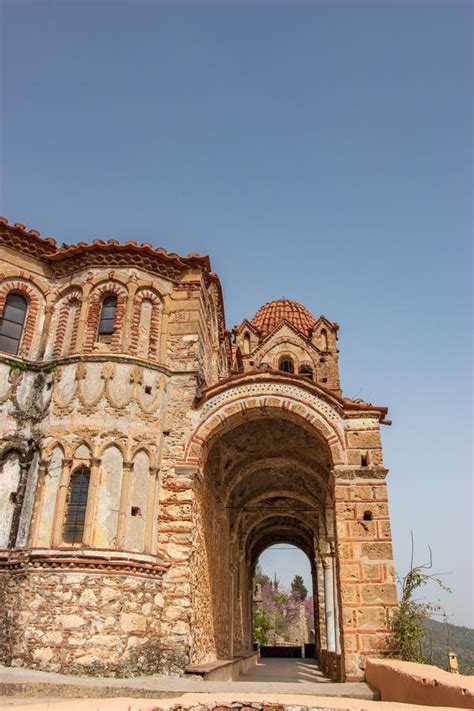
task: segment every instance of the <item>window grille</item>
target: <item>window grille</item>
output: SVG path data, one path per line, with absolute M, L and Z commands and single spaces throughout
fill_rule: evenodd
M 82 543 L 88 495 L 90 472 L 86 466 L 82 466 L 72 474 L 70 481 L 63 538 L 66 543 Z

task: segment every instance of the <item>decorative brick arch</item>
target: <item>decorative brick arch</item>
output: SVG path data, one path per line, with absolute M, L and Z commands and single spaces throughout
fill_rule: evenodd
M 109 351 L 120 353 L 123 333 L 122 332 L 126 306 L 127 292 L 126 287 L 119 282 L 110 280 L 102 283 L 95 287 L 91 294 L 87 319 L 87 327 L 84 346 L 84 352 L 89 353 L 94 351 L 103 298 L 109 294 L 117 296 L 117 302 L 114 329 L 109 347 Z
M 74 353 L 77 346 L 77 337 L 80 314 L 80 305 L 82 302 L 82 290 L 78 287 L 74 287 L 65 294 L 61 294 L 55 307 L 59 309 L 57 324 L 54 336 L 54 341 L 53 354 L 55 357 L 63 355 L 64 344 L 69 318 L 71 308 L 77 306 L 72 327 L 68 336 L 67 353 Z
M 265 417 L 277 417 L 291 420 L 313 434 L 319 435 L 326 443 L 330 452 L 333 467 L 345 463 L 344 438 L 342 419 L 339 414 L 326 403 L 314 396 L 308 398 L 308 393 L 296 383 L 287 389 L 287 393 L 279 392 L 276 382 L 274 387 L 264 391 L 263 385 L 250 384 L 246 385 L 238 384 L 208 400 L 202 410 L 201 420 L 190 437 L 186 449 L 184 463 L 191 465 L 202 465 L 204 458 L 203 448 L 210 440 L 244 422 Z
M 131 354 L 137 355 L 138 351 L 140 334 L 139 329 L 143 302 L 147 301 L 151 302 L 152 306 L 151 318 L 149 331 L 148 350 L 145 357 L 154 361 L 158 360 L 159 335 L 162 304 L 160 296 L 153 290 L 149 288 L 143 288 L 138 290 L 135 296 L 131 323 L 130 340 L 130 345 L 129 349 Z
M 12 292 L 19 293 L 27 299 L 28 307 L 23 329 L 18 355 L 23 357 L 27 357 L 32 355 L 31 351 L 41 309 L 41 301 L 44 300 L 44 296 L 37 286 L 27 281 L 19 279 L 6 279 L 0 287 L 0 319 L 3 314 L 6 298 Z

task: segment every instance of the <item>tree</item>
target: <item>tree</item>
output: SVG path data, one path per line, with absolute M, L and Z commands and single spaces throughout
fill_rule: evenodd
M 402 660 L 423 663 L 427 662 L 426 656 L 423 650 L 423 643 L 425 636 L 425 624 L 427 619 L 440 610 L 439 606 L 434 604 L 420 601 L 414 598 L 414 593 L 428 583 L 433 582 L 444 590 L 451 592 L 435 574 L 426 573 L 432 568 L 432 552 L 429 546 L 429 562 L 420 565 L 414 566 L 414 541 L 411 533 L 412 548 L 410 569 L 406 576 L 400 580 L 401 588 L 401 598 L 398 606 L 392 616 L 391 623 L 391 640 L 395 649 L 400 656 Z
M 271 580 L 269 576 L 264 572 L 260 565 L 257 565 L 255 571 L 253 582 L 254 593 L 258 584 L 262 588 L 271 585 Z
M 266 645 L 268 642 L 268 633 L 272 626 L 267 613 L 263 608 L 258 608 L 253 615 L 253 639 L 261 645 Z
M 298 595 L 300 600 L 305 600 L 308 594 L 308 591 L 304 583 L 303 579 L 301 575 L 295 575 L 295 576 L 291 584 L 291 588 L 293 593 Z

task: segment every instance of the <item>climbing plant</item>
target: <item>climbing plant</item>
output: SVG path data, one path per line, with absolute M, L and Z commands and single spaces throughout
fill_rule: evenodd
M 391 619 L 391 641 L 394 648 L 402 660 L 423 663 L 428 661 L 423 650 L 423 642 L 425 635 L 424 621 L 442 610 L 440 606 L 414 597 L 427 583 L 434 583 L 446 592 L 451 592 L 436 574 L 430 573 L 432 566 L 432 550 L 428 545 L 429 561 L 419 565 L 414 565 L 414 541 L 412 532 L 411 537 L 412 550 L 411 555 L 411 562 L 409 572 L 399 580 L 401 588 L 401 596 L 400 601 Z

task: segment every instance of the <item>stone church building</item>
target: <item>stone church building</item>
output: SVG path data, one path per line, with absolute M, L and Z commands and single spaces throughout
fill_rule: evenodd
M 226 326 L 221 285 L 206 256 L 181 256 L 142 243 L 97 240 L 59 248 L 54 240 L 0 218 L 0 642 L 2 663 L 54 671 L 95 674 L 182 673 L 187 667 L 247 655 L 252 648 L 252 577 L 259 555 L 276 542 L 295 545 L 307 554 L 311 565 L 315 603 L 316 655 L 323 669 L 335 679 L 360 679 L 366 657 L 387 652 L 389 612 L 396 602 L 390 526 L 380 432 L 388 409 L 345 397 L 340 390 L 336 323 L 287 298 L 271 301 L 230 331 Z

